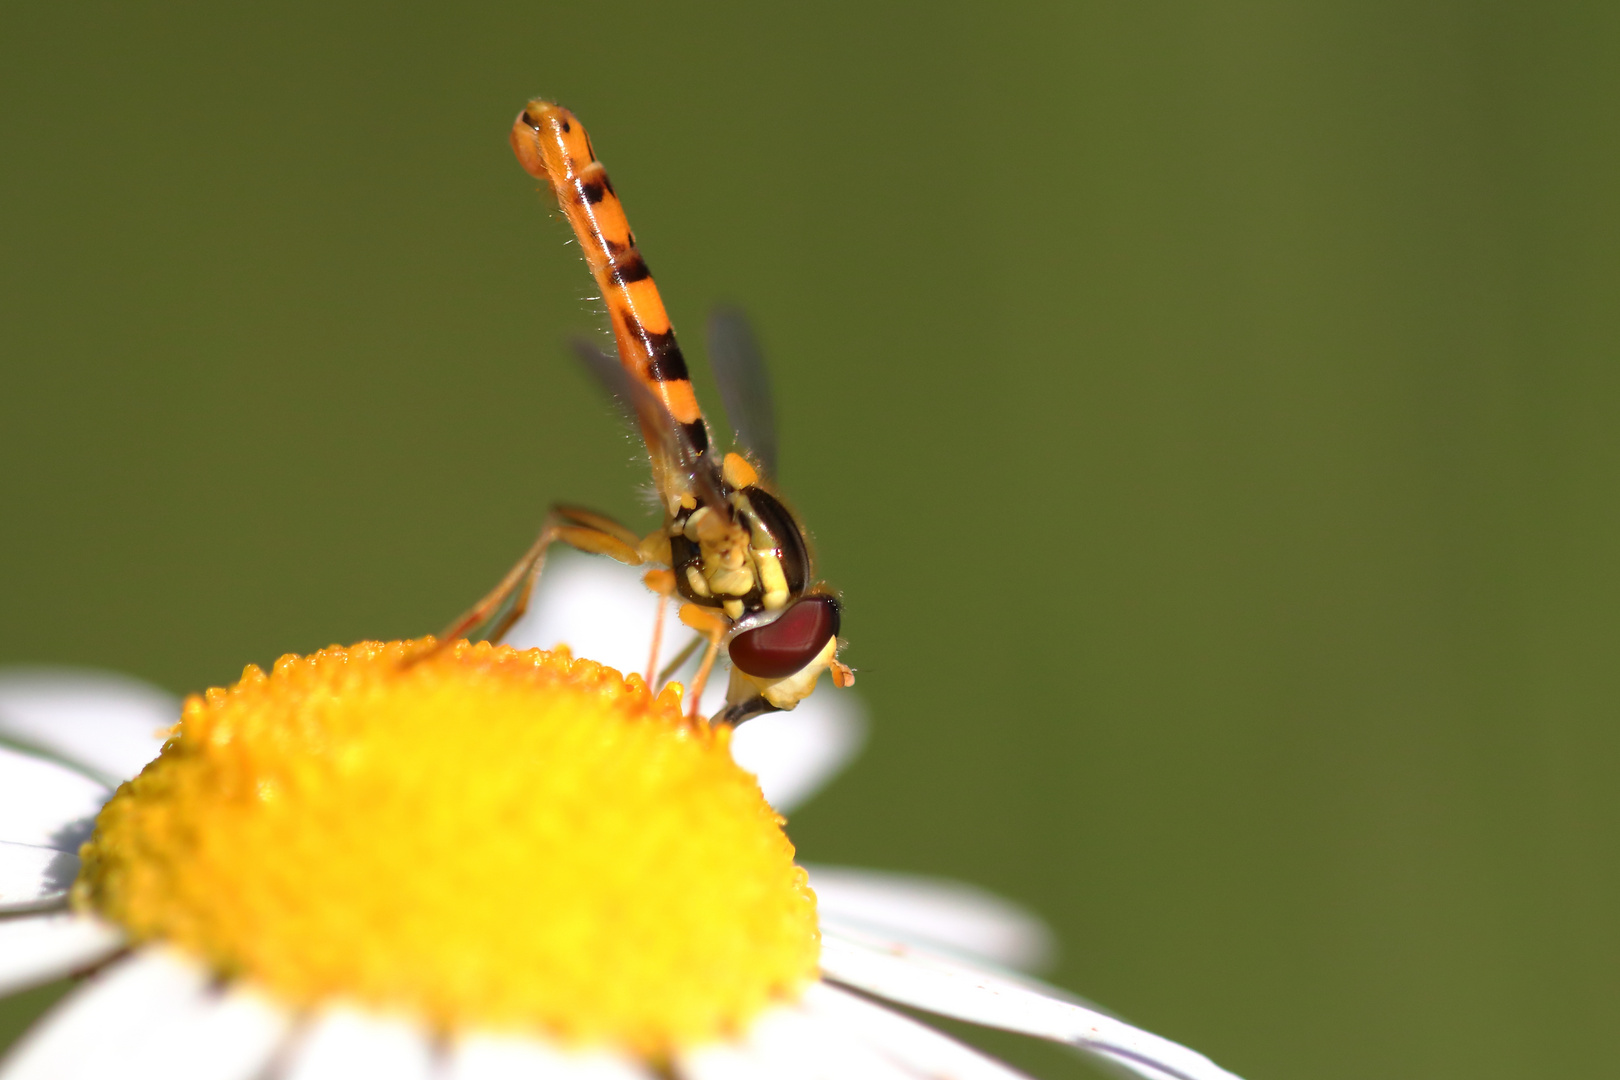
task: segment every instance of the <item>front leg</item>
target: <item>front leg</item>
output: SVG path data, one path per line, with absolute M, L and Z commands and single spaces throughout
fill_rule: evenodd
M 688 603 L 682 605 L 679 614 L 681 622 L 695 630 L 708 641 L 704 656 L 688 690 L 689 697 L 688 718 L 695 720 L 700 716 L 701 699 L 722 643 L 733 625 L 728 617 L 716 609 Z

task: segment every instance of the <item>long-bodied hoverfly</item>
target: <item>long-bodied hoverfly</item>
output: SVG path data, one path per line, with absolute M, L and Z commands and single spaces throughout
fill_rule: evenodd
M 646 679 L 656 681 L 666 598 L 680 596 L 679 620 L 698 633 L 707 648 L 687 694 L 693 716 L 721 647 L 732 663 L 725 705 L 711 720 L 732 725 L 768 711 L 791 709 L 812 692 L 821 672 L 830 670 L 837 686 L 853 683 L 853 671 L 837 659 L 841 613 L 839 599 L 816 581 L 803 528 L 766 483 L 776 464 L 768 382 L 750 331 L 738 315 L 721 312 L 711 319 L 711 357 L 729 416 L 748 454 L 717 453 L 665 308 L 610 180 L 582 126 L 567 108 L 536 98 L 518 115 L 511 132 L 511 143 L 523 169 L 547 184 L 573 229 L 611 317 L 617 360 L 586 343 L 575 343 L 586 364 L 631 408 L 644 440 L 664 521 L 646 537 L 602 514 L 571 505 L 553 505 L 534 544 L 490 592 L 445 631 L 439 640 L 448 643 L 489 622 L 491 640 L 499 641 L 523 613 L 554 542 L 650 569 L 643 580 L 661 598 Z

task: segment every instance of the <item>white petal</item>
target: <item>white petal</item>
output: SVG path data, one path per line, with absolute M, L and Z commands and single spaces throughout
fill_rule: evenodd
M 653 1080 L 653 1074 L 629 1059 L 603 1051 L 571 1052 L 535 1039 L 510 1035 L 474 1034 L 459 1040 L 451 1054 L 446 1080 L 532 1080 L 543 1077 L 558 1080 Z
M 837 867 L 807 866 L 818 901 L 818 913 L 823 925 L 848 927 L 894 940 L 936 948 L 1019 970 L 1034 970 L 1049 964 L 1056 954 L 1055 937 L 1038 917 L 1010 901 L 971 885 L 938 878 Z
M 757 776 L 767 801 L 783 814 L 810 798 L 858 754 L 866 738 L 865 710 L 853 692 L 833 688 L 826 679 L 816 692 L 792 711 L 767 714 L 746 722 L 733 734 L 733 756 L 742 767 Z
M 85 768 L 113 785 L 134 775 L 159 752 L 164 738 L 159 733 L 179 720 L 179 702 L 172 695 L 132 677 L 86 669 L 13 668 L 0 673 L 0 741 L 9 740 L 40 748 Z
M 878 1053 L 842 1026 L 799 1008 L 782 1008 L 767 1012 L 750 1025 L 745 1041 L 765 1065 L 765 1070 L 770 1076 L 803 1080 L 911 1080 L 909 1073 Z
M 401 1018 L 379 1016 L 347 1007 L 333 1007 L 317 1018 L 301 1040 L 284 1075 L 287 1080 L 351 1080 L 356 1077 L 377 1077 L 389 1080 L 429 1080 L 433 1072 L 432 1055 L 426 1031 Z
M 531 603 L 530 612 L 511 629 L 506 640 L 515 646 L 551 648 L 564 643 L 578 656 L 611 666 L 624 673 L 644 672 L 650 649 L 657 599 L 640 581 L 645 569 L 631 568 L 605 557 L 590 557 L 558 546 L 553 547 Z M 692 633 L 674 618 L 675 604 L 671 604 L 666 621 L 665 662 L 686 643 Z
M 824 983 L 816 983 L 807 990 L 802 1000 L 805 1009 L 869 1044 L 914 1073 L 940 1080 L 1023 1080 L 1024 1074 L 998 1062 L 932 1028 L 843 990 Z
M 105 973 L 108 986 L 97 993 L 101 1002 L 111 997 L 122 1011 L 115 1018 L 99 1017 L 92 1038 L 83 1038 L 84 1018 L 63 1025 L 68 1035 L 40 1051 L 24 1077 L 95 1078 L 117 1076 L 124 1080 L 254 1080 L 271 1060 L 290 1025 L 288 1013 L 256 994 L 239 988 L 223 994 L 212 986 L 210 976 L 202 967 L 170 949 L 149 948 Z M 79 1046 L 70 1045 L 76 1031 L 80 1036 Z
M 1138 1061 L 1129 1060 L 1094 1050 L 1092 1052 L 1110 1075 L 1147 1080 L 1178 1080 L 1175 1075 Z
M 238 986 L 223 994 L 210 995 L 187 1020 L 184 1030 L 172 1034 L 149 1058 L 151 1076 L 156 1080 L 253 1080 L 261 1075 L 284 1040 L 291 1025 L 291 1015 L 272 1001 L 250 990 Z
M 121 946 L 124 937 L 115 927 L 96 919 L 67 912 L 0 919 L 0 996 L 60 977 L 87 966 L 111 954 Z
M 675 1061 L 677 1075 L 684 1080 L 776 1080 L 755 1051 L 733 1043 L 712 1043 L 682 1052 Z
M 0 747 L 0 840 L 74 852 L 90 835 L 94 817 L 112 793 L 106 786 L 66 766 L 6 747 Z
M 119 1076 L 137 1077 L 163 1075 L 139 1067 L 162 1026 L 194 1009 L 205 988 L 206 978 L 197 967 L 180 961 L 165 950 L 146 949 L 118 962 L 82 985 L 22 1039 L 0 1068 L 0 1080 L 91 1080 Z
M 886 949 L 855 941 L 841 934 L 824 934 L 821 963 L 826 978 L 899 1003 L 971 1022 L 1054 1040 L 1102 1055 L 1155 1080 L 1166 1076 L 1181 1080 L 1234 1080 L 1234 1075 L 1194 1051 L 1086 1007 L 1039 992 L 1031 987 L 903 946 Z
M 18 912 L 58 906 L 65 903 L 68 890 L 79 869 L 78 856 L 57 849 L 0 841 L 0 917 Z

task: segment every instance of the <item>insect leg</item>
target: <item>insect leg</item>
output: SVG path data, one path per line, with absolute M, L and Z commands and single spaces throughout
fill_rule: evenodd
M 672 570 L 656 569 L 645 574 L 642 581 L 648 589 L 658 595 L 657 609 L 645 679 L 649 688 L 656 694 L 659 688 L 658 673 L 658 661 L 661 648 L 668 602 L 677 590 Z
M 658 674 L 657 682 L 661 686 L 669 680 L 692 656 L 706 640 L 703 636 L 695 636 L 669 660 Z
M 612 518 L 588 509 L 568 504 L 554 504 L 551 510 L 552 515 L 565 522 L 607 534 L 633 549 L 638 549 L 642 543 L 642 536 Z M 610 551 L 602 551 L 613 557 Z M 594 552 L 594 549 L 581 549 Z
M 656 694 L 659 688 L 654 681 L 656 677 L 658 660 L 662 642 L 668 597 L 660 594 L 657 601 L 656 613 L 645 678 L 649 689 Z
M 646 560 L 640 548 L 640 538 L 632 531 L 602 515 L 575 507 L 559 505 L 551 509 L 535 542 L 493 589 L 444 630 L 434 647 L 413 658 L 413 662 L 430 656 L 495 617 L 509 599 L 514 599 L 512 606 L 492 628 L 488 639 L 497 644 L 526 611 L 535 584 L 544 566 L 548 547 L 559 541 L 584 552 L 605 555 L 632 566 L 643 564 Z
M 720 638 L 711 638 L 705 651 L 703 659 L 693 680 L 691 691 L 691 703 L 688 713 L 689 719 L 696 719 L 700 714 L 701 698 L 719 651 Z
M 700 714 L 701 697 L 717 657 L 722 642 L 731 625 L 730 619 L 717 610 L 688 603 L 680 608 L 681 621 L 707 638 L 708 644 L 702 661 L 689 689 L 690 701 L 688 717 L 695 720 Z

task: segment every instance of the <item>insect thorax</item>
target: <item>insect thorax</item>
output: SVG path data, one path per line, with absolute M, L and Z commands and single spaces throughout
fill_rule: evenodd
M 777 612 L 806 589 L 809 573 L 808 550 L 801 529 L 780 502 L 761 487 L 751 486 L 726 493 L 734 521 L 728 522 L 706 505 L 679 511 L 669 524 L 672 564 L 678 590 L 688 600 L 704 606 L 721 608 L 733 622 L 763 612 Z

